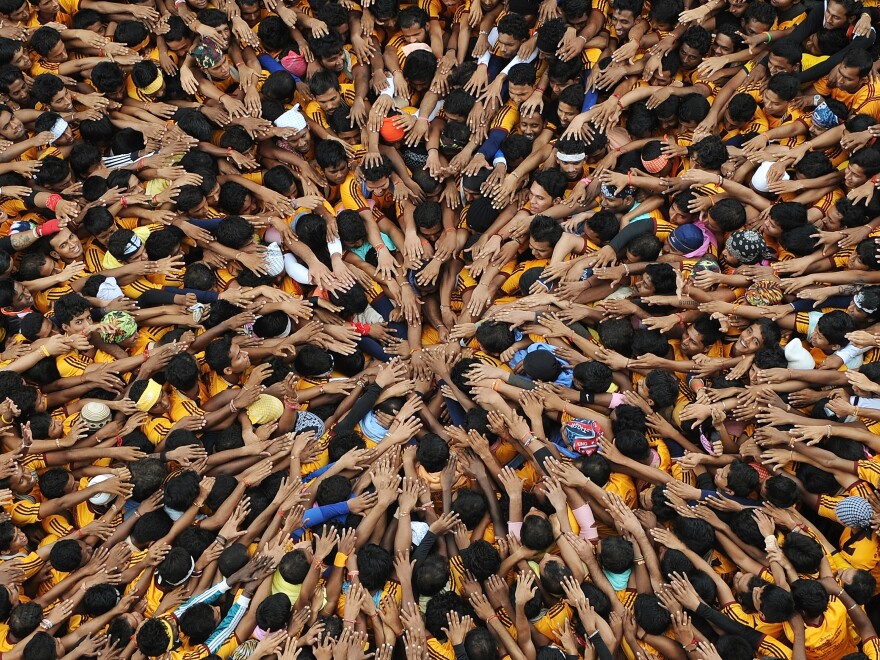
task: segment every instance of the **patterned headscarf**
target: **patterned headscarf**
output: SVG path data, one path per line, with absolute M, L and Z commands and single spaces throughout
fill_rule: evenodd
M 826 102 L 822 101 L 813 111 L 812 116 L 812 123 L 817 126 L 824 129 L 829 129 L 839 125 L 841 120 L 829 107 Z
M 602 183 L 600 189 L 600 191 L 603 196 L 607 198 L 614 198 L 623 199 L 628 196 L 631 196 L 635 194 L 635 187 L 627 185 L 622 187 L 618 190 L 615 185 Z
M 752 306 L 770 306 L 780 304 L 783 298 L 783 292 L 780 286 L 777 282 L 766 280 L 763 280 L 752 283 L 746 291 L 744 295 L 745 300 Z
M 869 528 L 873 514 L 873 509 L 870 503 L 864 498 L 856 496 L 851 496 L 843 499 L 839 502 L 835 510 L 836 517 L 845 526 L 853 528 Z
M 210 39 L 203 39 L 200 44 L 194 48 L 190 53 L 200 67 L 207 69 L 214 67 L 221 63 L 224 57 L 224 54 L 217 44 Z
M 102 329 L 99 333 L 102 340 L 108 343 L 118 344 L 126 340 L 135 335 L 138 329 L 137 322 L 131 314 L 125 311 L 117 310 L 107 312 L 101 321 L 102 325 L 109 325 L 110 327 L 106 329 Z
M 767 256 L 768 250 L 765 242 L 761 234 L 753 230 L 741 230 L 731 234 L 726 243 L 726 249 L 740 264 L 749 265 L 756 264 Z

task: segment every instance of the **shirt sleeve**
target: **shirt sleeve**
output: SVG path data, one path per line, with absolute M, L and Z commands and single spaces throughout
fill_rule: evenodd
M 202 603 L 212 603 L 216 600 L 223 594 L 230 590 L 230 585 L 224 580 L 208 589 L 202 593 L 192 597 L 175 610 L 173 615 L 176 619 L 184 614 L 188 609 L 197 604 Z
M 303 523 L 299 530 L 297 530 L 291 535 L 297 537 L 301 535 L 305 529 L 313 527 L 337 516 L 348 514 L 350 510 L 348 501 L 347 501 L 322 506 L 310 508 L 303 514 Z
M 251 599 L 242 595 L 237 598 L 235 602 L 217 628 L 204 644 L 213 655 L 225 642 L 233 632 L 238 624 L 244 616 L 250 604 Z

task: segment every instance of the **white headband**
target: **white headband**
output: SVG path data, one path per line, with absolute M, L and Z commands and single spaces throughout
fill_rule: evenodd
M 59 117 L 53 126 L 50 130 L 53 136 L 53 138 L 50 144 L 52 144 L 64 134 L 67 129 L 69 125 L 67 121 L 60 117 Z
M 195 567 L 195 560 L 191 557 L 191 566 L 186 576 L 179 580 L 175 582 L 167 581 L 163 580 L 161 575 L 157 575 L 156 580 L 157 584 L 166 584 L 170 586 L 178 586 L 182 584 L 188 580 L 193 574 Z
M 585 153 L 567 154 L 562 153 L 557 151 L 556 157 L 559 161 L 569 163 L 575 163 L 583 161 L 586 157 Z

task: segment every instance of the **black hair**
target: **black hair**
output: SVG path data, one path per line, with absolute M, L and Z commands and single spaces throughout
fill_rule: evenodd
M 457 491 L 451 507 L 452 512 L 457 513 L 463 524 L 469 529 L 473 529 L 482 519 L 488 510 L 487 502 L 484 495 L 469 489 L 461 489 Z
M 471 571 L 478 581 L 482 581 L 497 573 L 501 565 L 501 557 L 497 549 L 488 542 L 482 539 L 473 542 L 466 548 L 461 553 L 462 562 L 465 569 Z
M 511 12 L 503 15 L 496 26 L 499 33 L 508 34 L 518 41 L 524 41 L 528 39 L 530 35 L 529 31 L 529 27 L 525 19 L 522 15 Z
M 631 568 L 633 565 L 635 555 L 633 544 L 629 541 L 621 537 L 613 536 L 604 538 L 601 542 L 599 557 L 604 568 L 612 573 L 620 574 Z
M 850 343 L 846 335 L 854 330 L 855 326 L 854 320 L 844 310 L 835 310 L 823 314 L 819 319 L 817 326 L 818 330 L 828 341 L 832 347 L 837 346 L 842 347 Z
M 386 582 L 391 578 L 393 570 L 393 563 L 390 553 L 383 547 L 374 543 L 369 543 L 357 553 L 357 563 L 361 582 L 366 589 L 373 591 L 383 588 Z
M 77 569 L 81 566 L 83 558 L 82 547 L 78 541 L 71 539 L 63 539 L 56 542 L 51 548 L 49 557 L 49 561 L 53 568 L 58 571 L 64 573 L 68 573 Z
M 418 563 L 414 571 L 414 581 L 420 595 L 425 596 L 433 596 L 437 594 L 447 586 L 450 575 L 449 560 L 445 557 L 441 555 L 431 555 L 419 564 Z
M 783 548 L 783 552 L 796 571 L 801 574 L 810 574 L 818 572 L 821 561 L 824 555 L 821 545 L 815 539 L 803 534 L 791 532 L 785 536 Z
M 745 225 L 746 219 L 746 214 L 744 206 L 740 201 L 731 198 L 727 198 L 718 201 L 709 211 L 709 215 L 718 225 L 722 231 L 729 233 L 741 228 Z
M 407 81 L 428 83 L 432 80 L 436 72 L 437 66 L 437 57 L 429 51 L 421 50 L 416 50 L 407 56 L 402 68 L 402 74 Z
M 794 581 L 790 586 L 791 594 L 793 598 L 795 607 L 808 618 L 812 619 L 821 616 L 827 609 L 829 602 L 829 595 L 819 581 L 815 580 L 802 578 Z
M 637 624 L 649 634 L 656 635 L 662 635 L 668 628 L 672 621 L 671 615 L 656 596 L 652 594 L 639 594 L 634 601 L 633 613 Z
M 776 19 L 777 15 L 776 9 L 770 4 L 758 1 L 750 3 L 742 17 L 742 22 L 746 24 L 750 19 L 769 26 L 773 25 Z
M 69 293 L 64 295 L 55 302 L 54 309 L 55 317 L 60 325 L 69 325 L 73 319 L 87 311 L 91 311 L 91 306 L 85 298 L 75 293 Z
M 620 222 L 615 214 L 611 211 L 602 210 L 597 212 L 586 221 L 587 226 L 595 233 L 601 242 L 605 243 L 613 239 L 620 232 Z
M 680 98 L 679 118 L 681 122 L 688 123 L 698 123 L 707 117 L 710 109 L 710 105 L 708 101 L 702 94 L 696 93 L 691 93 Z
M 554 245 L 561 239 L 563 232 L 561 225 L 558 220 L 545 215 L 538 215 L 533 218 L 529 227 L 529 232 L 532 238 L 537 242 L 545 242 Z
M 800 84 L 797 75 L 782 72 L 772 75 L 767 84 L 767 89 L 772 91 L 784 101 L 790 101 L 795 98 L 800 91 Z
M 694 152 L 702 167 L 711 170 L 719 170 L 723 164 L 729 160 L 729 156 L 726 145 L 724 144 L 719 136 L 712 135 L 702 139 L 693 146 Z
M 11 635 L 18 639 L 23 639 L 35 631 L 42 620 L 43 616 L 43 607 L 35 601 L 29 601 L 17 605 L 11 611 L 8 623 Z
M 682 38 L 681 43 L 687 45 L 696 50 L 702 55 L 708 53 L 712 43 L 712 37 L 708 30 L 699 25 L 693 25 L 687 29 Z

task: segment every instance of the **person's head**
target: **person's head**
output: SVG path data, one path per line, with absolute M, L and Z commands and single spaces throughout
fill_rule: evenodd
M 337 74 L 342 71 L 345 65 L 345 58 L 343 47 L 345 42 L 341 34 L 334 28 L 329 28 L 326 34 L 320 37 L 312 36 L 309 40 L 309 46 L 316 60 L 324 68 Z
M 190 391 L 197 386 L 199 376 L 200 372 L 198 364 L 193 356 L 188 353 L 178 353 L 171 358 L 168 363 L 165 370 L 166 382 L 175 388 L 183 392 Z
M 772 321 L 768 319 L 761 319 L 752 323 L 746 328 L 742 332 L 734 347 L 738 355 L 747 355 L 756 353 L 760 348 L 778 346 L 781 336 L 781 332 L 778 326 Z
M 415 567 L 413 578 L 415 585 L 420 595 L 425 596 L 434 596 L 446 588 L 450 577 L 450 573 L 449 562 L 447 558 L 441 555 L 431 555 Z
M 845 336 L 856 328 L 853 318 L 843 310 L 834 310 L 821 315 L 809 339 L 811 345 L 827 353 L 838 350 L 850 342 Z
M 30 660 L 55 660 L 64 655 L 65 651 L 64 646 L 61 640 L 44 631 L 38 631 L 32 636 L 24 647 L 23 654 Z
M 313 74 L 309 80 L 309 90 L 315 100 L 323 112 L 328 116 L 335 110 L 343 104 L 340 85 L 338 81 L 338 77 L 335 72 L 325 69 L 321 69 Z
M 824 555 L 821 545 L 813 538 L 805 534 L 790 532 L 784 538 L 783 552 L 796 571 L 801 574 L 813 574 L 818 572 L 821 561 Z
M 372 195 L 380 196 L 384 195 L 391 185 L 390 178 L 392 171 L 392 166 L 388 157 L 383 155 L 381 163 L 375 165 L 363 167 L 364 184 L 368 192 Z
M 503 59 L 510 59 L 514 57 L 522 44 L 525 41 L 530 37 L 529 28 L 524 17 L 516 13 L 512 12 L 504 15 L 497 23 L 497 31 L 496 54 Z
M 719 490 L 726 493 L 734 495 L 738 497 L 747 497 L 758 489 L 760 485 L 760 480 L 758 474 L 753 468 L 739 460 L 736 460 L 717 471 L 715 477 L 715 483 Z
M 332 140 L 322 140 L 316 144 L 315 151 L 315 157 L 318 164 L 328 181 L 332 185 L 340 185 L 345 179 L 349 172 L 348 159 L 344 148 L 338 141 Z
M 568 182 L 576 181 L 583 177 L 584 173 L 583 167 L 586 156 L 585 145 L 580 139 L 574 138 L 564 138 L 556 142 L 556 165 L 565 177 Z
M 778 73 L 770 77 L 762 99 L 762 103 L 765 113 L 775 118 L 782 118 L 788 110 L 789 104 L 800 92 L 800 81 L 794 74 L 786 73 Z
M 633 612 L 637 624 L 649 634 L 658 635 L 662 635 L 668 628 L 672 622 L 672 618 L 669 612 L 655 595 L 651 594 L 639 594 L 635 599 Z
M 391 578 L 393 570 L 393 564 L 391 555 L 384 547 L 370 542 L 358 552 L 357 559 L 358 569 L 360 573 L 360 580 L 364 587 L 371 592 L 382 589 L 387 581 Z
M 643 4 L 642 0 L 615 0 L 612 4 L 611 24 L 614 34 L 617 38 L 619 43 L 625 42 L 630 30 L 635 24 L 642 14 Z
M 488 321 L 478 326 L 476 334 L 476 338 L 482 348 L 488 353 L 495 356 L 499 355 L 514 344 L 516 340 L 515 333 L 508 324 L 498 321 Z
M 768 59 L 768 70 L 771 76 L 780 73 L 796 73 L 800 70 L 803 53 L 803 49 L 801 45 L 790 40 L 781 40 L 779 41 L 774 41 L 771 47 Z
M 676 288 L 676 273 L 674 268 L 669 263 L 656 263 L 648 265 L 640 281 L 633 286 L 633 292 L 636 296 L 643 297 L 658 295 L 674 295 Z
M 587 219 L 584 229 L 585 236 L 591 241 L 599 245 L 604 245 L 613 239 L 620 232 L 620 222 L 616 215 L 611 211 L 607 210 L 602 210 Z
M 678 51 L 682 68 L 688 71 L 694 70 L 708 52 L 712 44 L 711 34 L 704 28 L 698 25 L 692 25 L 683 35 Z
M 31 66 L 26 50 L 22 42 L 6 38 L 0 38 L 0 65 L 5 65 L 10 64 L 22 71 L 29 71 Z
M 880 171 L 880 153 L 873 149 L 861 149 L 852 155 L 844 172 L 844 185 L 850 189 L 857 187 L 863 184 L 870 178 Z
M 62 539 L 54 544 L 50 550 L 49 561 L 53 568 L 59 572 L 68 573 L 80 568 L 87 559 L 91 557 L 91 549 L 79 540 L 71 539 Z
M 416 50 L 407 56 L 402 68 L 402 72 L 403 76 L 411 90 L 417 92 L 423 92 L 428 88 L 436 72 L 438 63 L 435 55 L 429 51 L 423 50 Z
M 685 330 L 682 336 L 680 346 L 682 351 L 685 355 L 692 356 L 703 352 L 709 347 L 719 341 L 722 337 L 719 321 L 708 316 L 701 316 L 691 323 Z
M 521 531 L 521 538 L 523 545 L 533 550 L 541 552 L 546 551 L 553 543 L 553 534 L 551 525 L 545 514 L 540 513 L 533 510 L 527 514 L 524 518 Z
M 452 505 L 452 510 L 459 515 L 459 517 L 468 529 L 472 529 L 481 521 L 488 511 L 487 503 L 483 494 L 467 489 L 462 489 L 457 492 Z
M 823 25 L 824 28 L 830 30 L 848 27 L 858 16 L 862 10 L 862 4 L 854 0 L 830 0 L 825 6 Z
M 23 639 L 36 630 L 43 618 L 43 607 L 35 601 L 30 601 L 19 604 L 12 609 L 8 620 L 9 632 L 15 639 L 19 640 Z
M 605 570 L 611 573 L 618 574 L 623 573 L 632 568 L 635 556 L 635 551 L 631 542 L 621 537 L 615 536 L 603 538 L 600 544 L 599 558 L 602 566 Z
M 64 43 L 59 32 L 52 27 L 48 26 L 42 26 L 35 31 L 31 36 L 29 43 L 31 48 L 39 55 L 48 62 L 57 63 L 64 62 L 68 56 Z
M 820 617 L 827 609 L 829 602 L 829 595 L 822 584 L 818 580 L 802 578 L 794 581 L 790 586 L 791 595 L 796 609 L 803 614 L 804 617 L 811 620 Z
M 501 565 L 501 557 L 499 553 L 492 544 L 482 539 L 471 542 L 472 544 L 462 551 L 461 557 L 464 568 L 472 573 L 478 581 L 482 581 L 497 573 Z
M 744 205 L 738 200 L 731 198 L 725 198 L 717 202 L 705 215 L 703 219 L 707 228 L 718 234 L 725 234 L 739 229 L 745 225 L 746 219 L 746 213 Z
M 65 333 L 70 334 L 80 334 L 87 330 L 91 323 L 90 313 L 91 311 L 91 306 L 85 298 L 75 293 L 68 293 L 57 300 L 54 307 L 56 319 Z
M 537 215 L 532 221 L 529 227 L 529 248 L 533 256 L 537 259 L 549 259 L 552 254 L 555 244 L 559 241 L 562 236 L 563 231 L 560 223 L 556 220 L 547 216 Z
M 713 171 L 717 171 L 729 160 L 729 155 L 726 146 L 718 136 L 709 136 L 696 143 L 693 148 L 694 157 L 701 168 Z
M 529 200 L 530 210 L 537 215 L 544 212 L 560 200 L 566 191 L 566 177 L 559 169 L 553 168 L 552 169 L 542 170 L 536 173 L 529 188 Z

